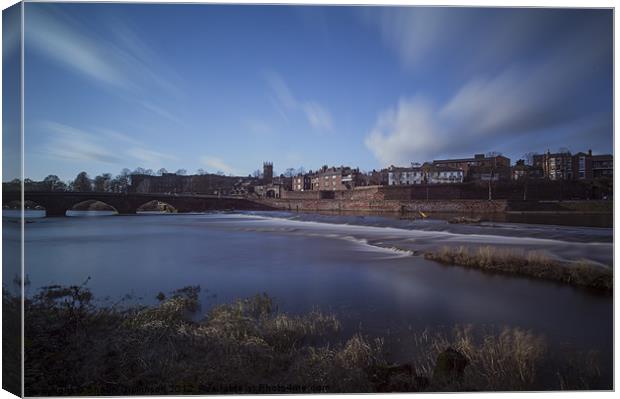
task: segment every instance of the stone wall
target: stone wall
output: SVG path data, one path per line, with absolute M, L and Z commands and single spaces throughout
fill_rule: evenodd
M 330 211 L 385 212 L 447 212 L 470 213 L 495 213 L 504 212 L 507 208 L 507 201 L 503 200 L 494 201 L 480 200 L 452 200 L 408 201 L 365 199 L 338 199 L 332 200 L 284 199 L 275 199 L 271 200 L 266 200 L 263 204 L 280 209 L 294 211 Z M 367 191 L 366 194 L 371 193 Z

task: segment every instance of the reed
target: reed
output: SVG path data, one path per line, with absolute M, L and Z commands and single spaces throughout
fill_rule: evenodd
M 526 251 L 488 246 L 483 246 L 472 249 L 463 246 L 455 247 L 444 246 L 438 251 L 425 253 L 425 258 L 445 264 L 462 266 L 495 273 L 504 273 L 560 282 L 580 287 L 584 287 L 612 294 L 613 288 L 613 271 L 609 268 L 604 267 L 582 259 L 572 263 L 562 263 L 552 258 L 540 251 Z
M 302 315 L 294 316 L 279 312 L 272 299 L 264 294 L 216 306 L 198 320 L 200 287 L 187 287 L 159 297 L 160 303 L 154 306 L 95 303 L 93 296 L 85 286 L 62 287 L 50 286 L 25 302 L 25 392 L 28 396 L 244 393 L 284 393 L 359 392 L 558 389 L 565 387 L 594 387 L 578 367 L 582 365 L 592 367 L 588 362 L 576 362 L 572 373 L 565 373 L 551 382 L 540 379 L 541 367 L 560 370 L 546 364 L 546 347 L 544 338 L 518 328 L 476 334 L 474 327 L 456 328 L 449 334 L 427 331 L 414 335 L 413 349 L 417 354 L 408 363 L 394 364 L 389 361 L 384 338 L 372 338 L 359 333 L 344 337 L 337 317 L 316 310 Z M 438 356 L 448 348 L 453 348 L 466 358 L 468 363 L 462 379 L 454 380 L 437 379 Z M 5 290 L 5 304 L 19 305 Z

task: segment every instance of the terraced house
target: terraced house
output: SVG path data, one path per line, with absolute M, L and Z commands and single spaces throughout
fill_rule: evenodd
M 464 178 L 464 173 L 462 169 L 455 168 L 447 166 L 438 166 L 427 163 L 422 166 L 414 165 L 410 167 L 397 167 L 391 166 L 388 170 L 388 185 L 404 185 L 427 184 L 439 184 L 462 183 Z
M 613 178 L 613 155 L 607 154 L 593 155 L 590 149 L 587 153 L 581 152 L 572 155 L 569 151 L 555 153 L 547 152 L 543 154 L 538 154 L 533 157 L 533 167 L 542 170 L 543 177 L 552 180 L 586 180 L 606 178 Z

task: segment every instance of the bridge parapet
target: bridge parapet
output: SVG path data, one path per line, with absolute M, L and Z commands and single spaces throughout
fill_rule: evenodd
M 180 194 L 176 195 L 166 194 L 122 193 L 74 192 L 24 192 L 25 200 L 33 201 L 45 208 L 49 216 L 58 216 L 63 215 L 76 204 L 88 200 L 97 200 L 108 204 L 117 209 L 120 214 L 134 214 L 140 206 L 150 201 L 159 201 L 168 203 L 181 212 L 201 212 L 217 210 L 272 210 L 270 206 L 241 197 L 189 194 Z M 21 199 L 20 192 L 3 192 L 3 206 L 9 202 Z

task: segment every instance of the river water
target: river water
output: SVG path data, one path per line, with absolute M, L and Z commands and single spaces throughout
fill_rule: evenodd
M 106 296 L 116 300 L 127 294 L 144 303 L 156 303 L 155 295 L 188 285 L 201 285 L 204 312 L 214 304 L 265 292 L 274 298 L 280 310 L 299 314 L 317 308 L 338 314 L 347 332 L 360 330 L 367 334 L 402 336 L 412 330 L 467 324 L 501 327 L 518 326 L 545 335 L 550 344 L 597 350 L 603 355 L 604 367 L 611 370 L 613 335 L 613 302 L 611 297 L 551 282 L 483 273 L 458 267 L 447 267 L 424 259 L 419 253 L 446 245 L 492 245 L 543 251 L 556 258 L 565 260 L 588 259 L 609 268 L 613 263 L 613 229 L 606 228 L 491 222 L 474 225 L 452 225 L 441 219 L 412 220 L 375 216 L 296 214 L 281 212 L 235 213 L 113 216 L 97 218 L 49 218 L 34 220 L 26 225 L 25 267 L 30 283 L 27 293 L 32 294 L 41 286 L 52 284 L 79 284 L 91 277 L 88 285 L 99 299 Z M 5 265 L 15 263 L 14 255 L 19 235 L 18 224 L 4 221 Z M 14 270 L 4 267 L 5 285 L 13 279 Z

